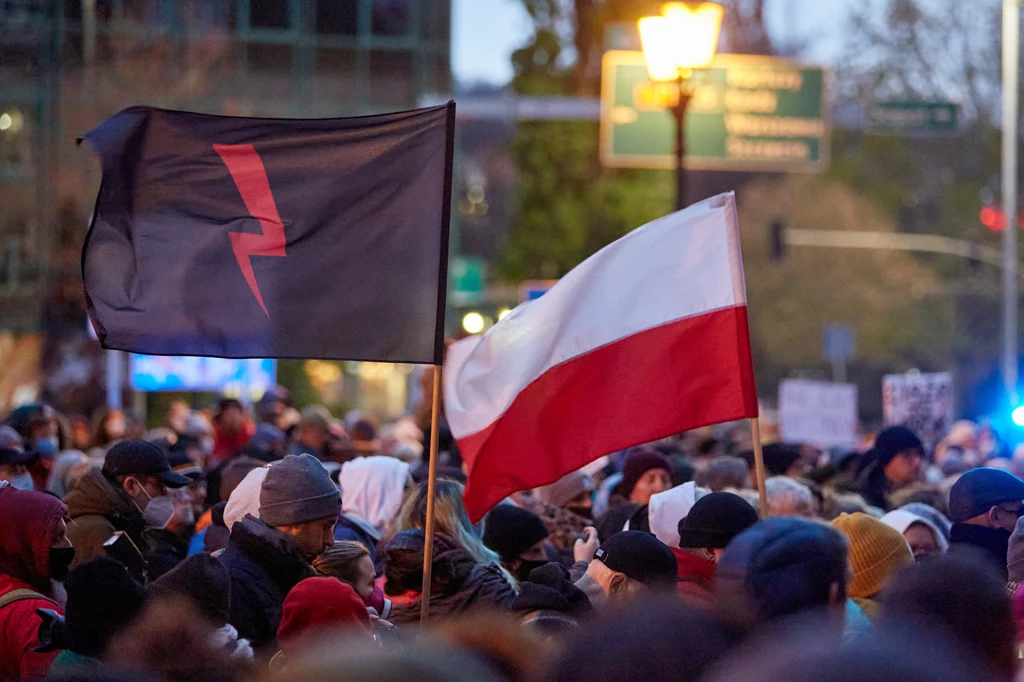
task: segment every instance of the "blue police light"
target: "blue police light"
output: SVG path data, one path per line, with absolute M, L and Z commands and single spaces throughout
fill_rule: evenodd
M 1019 406 L 1013 410 L 1011 414 L 1011 418 L 1014 424 L 1020 427 L 1024 427 L 1024 406 Z

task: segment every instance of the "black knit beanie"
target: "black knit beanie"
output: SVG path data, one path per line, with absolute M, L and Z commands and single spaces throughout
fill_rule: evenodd
M 737 495 L 725 492 L 708 494 L 697 501 L 686 516 L 679 522 L 680 548 L 711 548 L 724 549 L 734 537 L 759 521 L 758 514 L 751 505 Z
M 492 509 L 485 517 L 483 543 L 498 554 L 504 562 L 511 562 L 549 535 L 547 528 L 538 516 L 526 510 L 504 502 Z
M 216 558 L 209 554 L 199 553 L 186 559 L 152 583 L 151 590 L 154 596 L 181 596 L 190 600 L 194 606 L 216 626 L 221 627 L 227 624 L 230 612 L 230 576 L 226 567 Z
M 122 564 L 109 558 L 100 557 L 79 566 L 72 570 L 64 584 L 67 592 L 65 615 L 67 648 L 80 655 L 94 657 L 102 656 L 109 639 L 128 626 L 144 607 L 146 596 L 144 588 L 133 579 Z

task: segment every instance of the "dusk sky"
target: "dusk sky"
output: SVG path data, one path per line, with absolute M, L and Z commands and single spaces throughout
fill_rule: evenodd
M 453 69 L 457 80 L 464 83 L 483 81 L 496 84 L 505 84 L 511 78 L 510 53 L 526 41 L 530 34 L 530 22 L 519 0 L 453 0 Z M 773 35 L 785 41 L 794 36 L 810 41 L 810 46 L 805 59 L 825 65 L 831 64 L 841 42 L 830 27 L 839 24 L 846 11 L 847 0 L 770 0 L 767 4 L 769 28 Z

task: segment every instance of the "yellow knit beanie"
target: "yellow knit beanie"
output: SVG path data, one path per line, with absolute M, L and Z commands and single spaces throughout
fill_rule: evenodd
M 844 513 L 832 521 L 832 526 L 846 536 L 849 542 L 853 576 L 848 585 L 848 596 L 852 598 L 868 598 L 879 592 L 899 569 L 914 562 L 913 556 L 903 535 L 897 530 L 866 514 L 858 512 L 851 514 Z

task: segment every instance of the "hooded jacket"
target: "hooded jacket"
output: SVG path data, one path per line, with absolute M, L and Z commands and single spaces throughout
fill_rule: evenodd
M 434 555 L 433 563 L 435 576 L 442 572 L 451 576 L 446 585 L 433 585 L 430 603 L 430 616 L 439 618 L 460 614 L 475 608 L 489 608 L 493 610 L 508 610 L 517 596 L 514 588 L 507 580 L 498 565 L 494 562 L 477 563 L 463 547 L 453 547 Z M 420 621 L 420 598 L 408 604 L 394 604 L 389 621 L 396 625 L 413 625 Z M 438 565 L 445 565 L 441 570 Z
M 50 578 L 49 551 L 59 523 L 67 513 L 67 507 L 58 499 L 47 494 L 17 490 L 10 487 L 0 488 L 0 596 L 18 589 L 32 590 L 48 598 L 18 600 L 0 608 L 0 681 L 33 679 L 45 675 L 58 652 L 37 653 L 33 649 L 39 645 L 39 628 L 42 622 L 35 609 L 51 609 L 63 616 L 63 609 L 50 600 L 54 595 Z
M 402 504 L 406 485 L 410 477 L 410 465 L 392 457 L 372 456 L 357 459 L 343 463 L 339 476 L 344 514 L 368 522 L 380 534 L 385 532 L 388 526 L 397 516 Z
M 289 591 L 302 580 L 316 575 L 315 571 L 301 555 L 295 539 L 248 514 L 233 526 L 227 548 L 220 558 L 231 577 L 230 615 L 229 623 L 237 629 L 239 637 L 248 639 L 256 650 L 274 645 L 281 618 L 284 600 Z
M 95 558 L 106 556 L 102 545 L 117 531 L 124 531 L 141 551 L 145 551 L 143 540 L 144 523 L 142 514 L 132 501 L 102 474 L 100 468 L 93 468 L 85 474 L 64 500 L 73 523 L 69 523 L 67 534 L 75 549 L 75 556 L 72 569 Z

